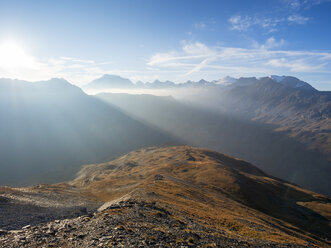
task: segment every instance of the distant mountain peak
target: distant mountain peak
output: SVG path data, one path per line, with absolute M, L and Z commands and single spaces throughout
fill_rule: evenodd
M 287 76 L 282 75 L 284 76 L 273 75 L 271 75 L 268 77 L 275 81 L 279 83 L 280 82 Z
M 67 86 L 73 86 L 72 84 L 63 78 L 51 78 L 50 80 L 35 82 L 37 83 L 41 83 L 50 85 Z
M 235 78 L 234 78 L 230 76 L 227 76 L 218 80 L 213 81 L 213 83 L 220 85 L 224 85 L 224 86 L 233 84 L 234 83 L 239 79 Z
M 134 85 L 131 80 L 122 77 L 117 75 L 104 74 L 103 76 L 99 78 L 94 80 L 88 84 L 84 86 L 83 87 L 83 88 L 88 89 L 98 89 L 117 88 L 130 88 L 134 86 Z
M 295 77 L 291 76 L 286 76 L 270 75 L 269 78 L 273 80 L 273 81 L 289 87 L 294 88 L 299 88 L 305 90 L 317 90 L 314 88 L 309 84 Z
M 62 78 L 52 78 L 49 80 L 47 81 L 61 82 L 67 82 L 68 84 L 68 81 L 66 79 Z
M 283 76 L 276 75 L 272 75 L 264 77 L 259 78 L 255 77 L 244 77 L 236 78 L 229 76 L 227 76 L 218 80 L 208 81 L 204 79 L 200 79 L 199 81 L 195 81 L 189 80 L 183 83 L 177 84 L 173 82 L 168 80 L 164 81 L 157 79 L 152 82 L 148 82 L 144 83 L 140 81 L 134 84 L 130 79 L 121 77 L 117 75 L 106 74 L 101 77 L 94 80 L 88 84 L 82 87 L 85 89 L 95 89 L 99 90 L 115 88 L 148 88 L 161 88 L 184 87 L 191 87 L 198 88 L 202 87 L 219 86 L 224 86 L 231 87 L 251 85 L 256 83 L 262 79 L 266 80 L 267 79 L 272 82 L 284 85 L 288 87 L 306 90 L 317 90 L 309 84 L 295 77 L 282 75 Z M 53 80 L 61 80 L 66 81 L 63 79 L 50 79 Z
M 110 74 L 105 74 L 98 79 L 124 79 L 124 78 L 118 75 Z
M 203 79 L 202 79 L 198 81 L 198 83 L 203 84 L 208 84 L 209 82 Z

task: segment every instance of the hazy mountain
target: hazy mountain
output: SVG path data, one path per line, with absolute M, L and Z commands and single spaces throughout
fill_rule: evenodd
M 82 88 L 86 90 L 98 90 L 102 89 L 119 88 L 129 88 L 134 87 L 134 85 L 129 79 L 120 77 L 121 76 L 113 75 L 109 75 L 105 74 L 100 78 L 96 79 L 84 86 Z
M 38 247 L 51 245 L 80 247 L 95 246 L 153 247 L 157 246 L 220 247 L 304 247 L 312 246 L 323 247 L 330 246 L 330 198 L 307 190 L 266 174 L 255 166 L 244 161 L 210 150 L 184 146 L 162 148 L 149 148 L 137 150 L 106 163 L 86 165 L 79 173 L 75 180 L 65 183 L 18 189 L 0 187 L 0 207 L 4 211 L 0 218 L 1 244 L 6 247 Z M 12 233 L 3 229 L 21 229 Z
M 158 80 L 153 81 L 155 82 L 150 83 L 146 83 L 144 86 L 149 88 L 153 87 L 151 88 L 170 88 L 175 86 L 177 85 L 173 82 L 169 81 L 162 82 Z M 139 86 L 138 84 L 137 86 Z
M 238 86 L 242 86 L 254 84 L 259 80 L 255 77 L 240 77 L 240 78 L 234 81 L 233 82 L 230 86 L 234 87 Z
M 96 79 L 81 88 L 88 90 L 104 90 L 116 88 L 120 88 L 124 89 L 129 88 L 152 89 L 173 88 L 196 88 L 221 87 L 227 86 L 231 88 L 238 86 L 242 86 L 254 84 L 264 78 L 257 79 L 256 77 L 245 77 L 235 78 L 228 76 L 224 78 L 217 80 L 209 81 L 202 79 L 198 81 L 188 81 L 184 83 L 175 83 L 167 80 L 163 82 L 158 80 L 152 82 L 148 82 L 144 83 L 139 81 L 135 84 L 128 79 L 115 75 L 105 75 L 100 78 Z M 275 82 L 287 86 L 291 88 L 298 88 L 308 90 L 315 90 L 311 85 L 294 77 L 288 76 L 282 76 L 272 75 L 268 77 Z
M 311 90 L 316 91 L 316 89 L 314 88 L 309 84 L 297 78 L 290 76 L 284 76 L 273 75 L 269 76 L 269 78 L 278 83 L 289 87 L 292 88 L 298 88 L 306 90 Z M 242 86 L 254 84 L 261 80 L 263 80 L 263 78 L 256 79 L 258 78 L 254 77 L 244 77 L 238 78 L 238 79 L 227 76 L 225 78 L 211 82 L 219 85 L 235 87 L 238 86 Z
M 223 78 L 218 80 L 213 81 L 213 83 L 221 85 L 230 85 L 238 80 L 238 79 L 228 76 L 227 76 Z
M 191 94 L 183 95 L 176 94 L 176 97 L 189 103 L 195 105 L 202 107 L 209 111 L 213 111 L 217 113 L 225 113 L 233 116 L 275 125 L 274 130 L 287 132 L 289 137 L 293 137 L 311 149 L 320 151 L 331 159 L 331 113 L 331 93 L 327 91 L 318 91 L 306 83 L 296 78 L 285 76 L 280 77 L 276 76 L 271 76 L 274 78 L 269 77 L 259 78 L 240 78 L 233 83 L 217 87 L 209 88 L 199 91 L 191 91 Z
M 71 178 L 79 167 L 84 163 L 107 160 L 111 156 L 116 156 L 136 148 L 145 146 L 175 143 L 174 139 L 159 131 L 134 120 L 113 107 L 91 96 L 87 95 L 79 88 L 62 79 L 54 79 L 44 82 L 31 83 L 17 80 L 0 79 L 0 158 L 0 184 L 4 185 L 8 184 L 17 185 L 46 182 L 55 182 L 66 179 Z
M 279 83 L 292 88 L 298 88 L 308 90 L 315 90 L 311 85 L 305 82 L 300 80 L 297 78 L 289 76 L 281 76 L 271 75 L 270 78 Z
M 330 186 L 331 174 L 329 162 L 324 155 L 316 151 L 309 150 L 302 144 L 295 139 L 288 137 L 287 133 L 281 132 L 274 132 L 274 126 L 248 120 L 247 118 L 241 118 L 224 113 L 209 111 L 186 104 L 180 102 L 171 97 L 161 97 L 149 95 L 109 94 L 99 94 L 97 97 L 111 104 L 116 106 L 129 115 L 145 123 L 170 133 L 189 144 L 197 146 L 206 147 L 234 156 L 239 157 L 255 164 L 268 173 L 301 185 L 319 192 L 331 195 Z
M 250 119 L 258 120 L 264 123 L 269 123 L 277 125 L 278 130 L 288 131 L 290 136 L 297 138 L 298 140 L 312 149 L 316 149 L 322 152 L 331 158 L 331 92 L 321 91 L 316 90 L 307 84 L 301 84 L 302 81 L 291 77 L 284 77 L 279 83 L 268 77 L 260 79 L 254 83 L 230 88 L 226 90 L 216 92 L 214 91 L 204 92 L 199 96 L 195 100 L 206 105 L 210 108 L 216 109 Z M 299 84 L 302 86 L 294 87 Z
M 177 87 L 182 87 L 191 88 L 189 87 L 196 88 L 201 88 L 199 87 L 203 88 L 206 87 L 215 86 L 216 84 L 212 82 L 206 81 L 208 80 L 201 79 L 201 80 L 194 82 L 196 81 L 190 81 L 190 80 L 184 83 L 178 84 L 177 83 Z
M 139 81 L 136 85 L 137 88 L 148 88 L 152 89 L 165 88 L 165 89 L 170 88 L 174 88 L 197 87 L 213 86 L 216 85 L 212 82 L 207 81 L 203 79 L 200 79 L 202 80 L 196 82 L 194 81 L 190 81 L 190 80 L 184 83 L 179 83 L 177 84 L 171 81 L 167 81 L 169 80 L 163 82 L 158 80 L 156 80 L 153 82 L 148 82 L 144 84 Z

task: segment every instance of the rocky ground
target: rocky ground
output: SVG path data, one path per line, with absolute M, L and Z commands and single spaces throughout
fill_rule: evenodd
M 135 151 L 107 163 L 84 166 L 73 181 L 50 185 L 41 185 L 23 188 L 0 187 L 0 248 L 27 247 L 31 248 L 50 247 L 330 247 L 330 238 L 331 200 L 327 197 L 271 177 L 249 163 L 221 154 L 209 150 L 190 147 L 167 147 L 163 148 L 148 148 Z
M 90 200 L 85 198 L 74 192 L 63 191 L 58 187 L 46 186 L 48 185 L 40 186 L 42 185 L 29 188 L 20 188 L 0 187 L 0 229 L 11 230 L 16 230 L 28 225 L 36 225 L 42 223 L 49 222 L 58 219 L 70 218 L 79 216 L 90 213 L 96 210 L 101 204 L 100 202 Z
M 154 203 L 127 201 L 123 201 L 109 206 L 104 210 L 70 219 L 57 220 L 35 226 L 27 225 L 21 229 L 8 231 L 0 230 L 0 241 L 1 247 L 101 247 L 302 247 L 302 246 L 287 244 L 278 244 L 270 242 L 259 242 L 252 240 L 242 240 L 235 238 L 229 238 L 226 233 L 215 229 L 207 228 L 188 218 L 179 219 L 174 216 L 164 208 Z

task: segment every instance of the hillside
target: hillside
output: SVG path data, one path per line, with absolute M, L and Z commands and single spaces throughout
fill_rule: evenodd
M 146 93 L 158 95 L 171 95 L 177 99 L 205 108 L 209 111 L 224 112 L 230 115 L 234 115 L 240 118 L 244 118 L 262 123 L 275 125 L 274 130 L 283 132 L 304 145 L 309 149 L 321 152 L 331 160 L 331 154 L 330 146 L 331 140 L 330 130 L 331 122 L 330 114 L 331 104 L 331 94 L 327 91 L 318 91 L 308 83 L 292 76 L 281 76 L 273 75 L 266 77 L 259 78 L 253 77 L 244 77 L 236 78 L 226 77 L 222 79 L 211 81 L 201 80 L 196 82 L 192 81 L 188 81 L 184 83 L 174 83 L 169 81 L 161 82 L 157 80 L 151 83 L 145 83 L 139 82 L 135 85 L 128 79 L 124 79 L 117 76 L 104 75 L 104 76 L 91 82 L 90 85 L 97 85 L 97 82 L 105 82 L 106 85 L 91 93 L 112 92 L 108 89 L 122 88 L 122 91 L 116 92 L 139 93 L 146 91 Z M 124 80 L 123 83 L 117 83 L 117 78 Z
M 15 199 L 23 204 L 37 194 L 41 196 L 63 192 L 63 197 L 74 194 L 94 204 L 99 203 L 99 210 L 93 214 L 93 208 L 89 208 L 81 217 L 72 218 L 56 216 L 49 224 L 40 224 L 35 227 L 27 226 L 17 231 L 1 231 L 0 243 L 9 247 L 33 247 L 49 245 L 67 247 L 110 246 L 123 246 L 130 247 L 145 246 L 154 247 L 158 245 L 174 247 L 186 246 L 191 247 L 252 247 L 317 247 L 328 247 L 330 236 L 331 200 L 323 195 L 317 194 L 281 180 L 269 176 L 251 164 L 210 150 L 184 146 L 161 148 L 149 148 L 137 150 L 107 163 L 87 165 L 79 173 L 76 179 L 70 182 L 54 185 L 42 185 L 33 188 L 15 189 L 1 188 L 0 197 L 5 204 Z M 13 205 L 7 212 L 7 216 L 15 216 L 21 219 Z M 26 215 L 30 214 L 30 223 L 39 217 L 31 213 L 27 209 L 20 214 Z M 11 229 L 9 224 L 6 229 Z
M 188 144 L 196 146 L 205 147 L 233 156 L 241 158 L 254 164 L 266 172 L 274 176 L 287 180 L 314 191 L 329 195 L 331 195 L 330 186 L 331 174 L 329 162 L 323 154 L 309 149 L 293 138 L 288 137 L 287 133 L 279 132 L 274 132 L 274 126 L 252 121 L 225 113 L 209 111 L 205 109 L 196 107 L 192 104 L 188 104 L 178 101 L 171 97 L 164 97 L 149 95 L 109 94 L 97 94 L 98 98 L 117 107 L 122 111 L 142 122 L 171 134 Z
M 92 96 L 88 96 L 79 88 L 62 79 L 53 79 L 49 81 L 32 83 L 24 81 L 5 79 L 0 79 L 0 155 L 1 159 L 0 166 L 0 181 L 2 185 L 28 185 L 40 183 L 52 183 L 71 179 L 75 174 L 82 164 L 105 161 L 137 148 L 145 146 L 168 144 L 179 144 L 176 140 L 164 133 L 143 124 L 129 117 L 112 106 L 101 101 Z
M 331 158 L 331 137 L 330 133 L 331 129 L 331 92 L 322 92 L 302 89 L 292 88 L 275 83 L 267 78 L 261 79 L 257 84 L 245 87 L 238 87 L 226 93 L 226 97 L 220 106 L 224 110 L 230 107 L 235 110 L 236 113 L 240 115 L 246 114 L 251 118 L 262 122 L 274 124 L 278 126 L 277 131 L 288 131 L 290 136 L 295 138 L 305 144 L 311 149 L 319 150 Z
M 331 160 L 331 134 L 331 92 L 325 91 L 318 91 L 305 82 L 293 77 L 283 77 L 279 82 L 269 77 L 258 79 L 254 78 L 241 78 L 229 86 L 216 89 L 202 91 L 187 100 L 203 106 L 218 112 L 224 112 L 244 118 L 275 125 L 275 131 L 283 131 L 312 150 L 317 150 L 326 156 Z

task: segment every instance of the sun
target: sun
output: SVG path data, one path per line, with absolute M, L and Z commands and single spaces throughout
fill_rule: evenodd
M 31 56 L 28 55 L 25 51 L 22 46 L 21 46 L 17 43 L 12 41 L 8 41 L 6 42 L 0 43 L 0 65 L 2 68 L 9 69 L 13 69 L 23 67 L 27 67 L 32 64 L 33 60 Z

